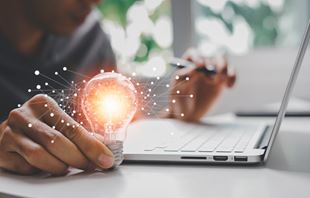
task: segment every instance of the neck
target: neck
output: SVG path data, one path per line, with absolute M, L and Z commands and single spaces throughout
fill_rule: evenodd
M 27 16 L 26 11 L 25 4 L 18 0 L 11 0 L 9 1 L 0 1 L 0 32 L 9 42 L 16 50 L 22 54 L 30 56 L 38 53 L 42 39 L 43 35 L 43 31 L 31 23 L 29 16 Z

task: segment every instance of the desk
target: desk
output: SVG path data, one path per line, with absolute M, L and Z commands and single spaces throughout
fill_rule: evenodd
M 186 165 L 167 165 L 163 164 L 159 165 L 145 164 L 124 164 L 116 171 L 104 173 L 100 172 L 92 173 L 73 173 L 65 177 L 53 178 L 41 178 L 12 175 L 5 173 L 0 173 L 0 192 L 31 197 L 50 198 L 61 197 L 81 197 L 85 198 L 98 197 L 105 197 L 109 198 L 118 197 L 175 197 L 179 198 L 188 197 L 192 198 L 213 197 L 248 197 L 271 198 L 280 197 L 310 197 L 310 118 L 286 118 L 272 151 L 270 159 L 266 165 L 262 166 L 252 166 L 248 167 L 234 166 Z M 231 115 L 215 118 L 216 119 L 234 119 Z M 250 118 L 242 118 L 243 120 L 254 121 L 262 119 Z

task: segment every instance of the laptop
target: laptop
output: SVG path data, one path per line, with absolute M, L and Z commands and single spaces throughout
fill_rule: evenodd
M 127 134 L 127 139 L 124 145 L 124 155 L 125 161 L 174 162 L 201 163 L 218 163 L 241 164 L 253 164 L 266 162 L 273 144 L 278 133 L 287 108 L 288 102 L 298 75 L 310 38 L 310 19 L 308 24 L 293 67 L 282 101 L 276 120 L 272 126 L 261 123 L 236 123 L 206 124 L 202 123 L 198 124 L 191 124 L 171 119 L 153 119 L 137 121 L 129 126 Z

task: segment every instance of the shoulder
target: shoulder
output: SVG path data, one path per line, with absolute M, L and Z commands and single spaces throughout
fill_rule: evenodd
M 110 42 L 109 38 L 102 28 L 101 23 L 102 16 L 98 11 L 94 10 L 87 18 L 83 24 L 71 35 L 67 37 L 60 38 L 55 37 L 52 39 L 50 44 L 54 46 L 53 52 L 57 54 L 58 60 L 61 60 L 61 62 L 73 62 L 76 66 L 80 68 L 85 66 L 94 65 L 115 65 L 115 59 L 113 51 Z
M 103 30 L 101 26 L 101 19 L 102 19 L 101 15 L 98 11 L 94 10 L 87 18 L 83 24 L 75 31 L 70 39 L 72 43 L 80 44 L 84 42 L 109 42 L 109 39 L 107 35 Z

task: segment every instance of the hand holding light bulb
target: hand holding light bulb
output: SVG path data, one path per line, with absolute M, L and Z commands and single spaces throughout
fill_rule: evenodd
M 115 158 L 114 167 L 118 166 L 123 160 L 123 155 L 122 151 L 123 147 L 123 142 L 126 137 L 126 130 L 135 113 L 137 108 L 136 93 L 137 92 L 134 86 L 128 78 L 120 74 L 112 72 L 104 72 L 106 73 L 101 73 L 95 76 L 89 81 L 87 83 L 84 89 L 82 101 L 82 109 L 85 116 L 89 123 L 92 132 L 100 134 L 104 136 L 104 142 L 110 149 L 113 153 Z

